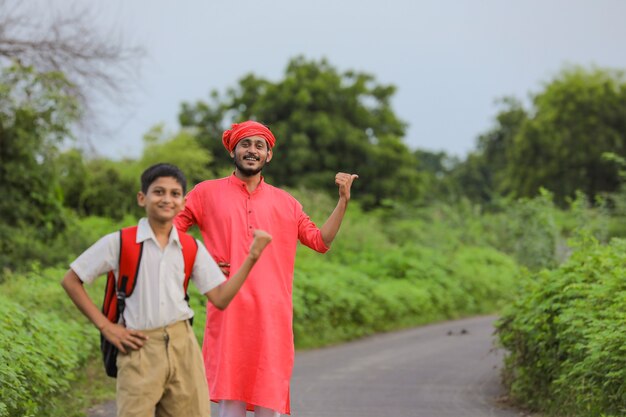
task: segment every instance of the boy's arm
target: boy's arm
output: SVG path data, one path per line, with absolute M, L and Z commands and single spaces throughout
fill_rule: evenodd
M 242 286 L 251 270 L 261 255 L 266 246 L 271 242 L 272 237 L 267 232 L 260 230 L 255 230 L 254 235 L 254 239 L 251 245 L 248 255 L 239 269 L 232 277 L 225 282 L 209 291 L 205 294 L 210 302 L 216 307 L 221 310 L 225 309 Z
M 350 199 L 350 191 L 353 181 L 359 177 L 355 174 L 340 173 L 336 173 L 335 182 L 339 189 L 339 199 L 336 207 L 320 229 L 321 235 L 325 245 L 330 246 L 336 235 L 339 229 L 346 211 L 348 203 Z
M 69 269 L 62 280 L 61 284 L 78 309 L 95 325 L 106 339 L 118 348 L 122 352 L 127 354 L 126 347 L 136 350 L 142 347 L 147 337 L 139 331 L 130 330 L 118 324 L 112 323 L 108 319 L 98 308 L 90 298 L 83 286 L 82 282 L 76 273 L 71 269 Z

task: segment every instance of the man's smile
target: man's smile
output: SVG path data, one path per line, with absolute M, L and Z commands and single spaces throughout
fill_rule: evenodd
M 260 157 L 252 155 L 248 155 L 244 156 L 243 160 L 248 161 L 256 162 L 260 161 Z

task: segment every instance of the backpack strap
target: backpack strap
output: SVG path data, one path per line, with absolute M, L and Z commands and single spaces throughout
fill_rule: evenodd
M 184 267 L 185 277 L 183 286 L 185 293 L 185 298 L 188 300 L 187 292 L 189 281 L 191 275 L 197 252 L 198 248 L 196 239 L 192 236 L 182 232 L 178 230 L 179 239 L 181 243 L 184 262 Z
M 143 249 L 143 242 L 139 243 L 136 242 L 137 230 L 137 225 L 119 230 L 120 245 L 119 262 L 118 279 L 116 284 L 114 271 L 110 271 L 108 274 L 104 301 L 103 306 L 103 312 L 111 322 L 117 323 L 122 315 L 125 308 L 125 299 L 131 295 L 135 288 Z
M 183 286 L 186 301 L 189 306 L 190 303 L 190 298 L 187 291 L 190 278 L 198 249 L 198 244 L 194 237 L 185 233 L 178 231 L 180 243 L 181 243 L 184 262 L 184 270 L 185 276 Z M 189 324 L 193 325 L 193 315 L 189 320 Z
M 112 322 L 117 323 L 117 302 L 115 284 L 116 283 L 115 276 L 113 271 L 109 271 L 107 276 L 107 280 L 105 290 L 105 294 L 102 307 L 102 311 L 105 316 Z
M 143 248 L 143 242 L 139 243 L 136 242 L 137 230 L 137 226 L 133 226 L 119 230 L 120 245 L 118 279 L 116 283 L 114 271 L 109 272 L 107 278 L 106 288 L 102 311 L 112 323 L 117 323 L 122 315 L 125 308 L 125 299 L 129 297 L 133 292 L 136 285 Z M 184 270 L 185 276 L 183 286 L 185 294 L 185 300 L 190 301 L 187 292 L 190 278 L 195 261 L 198 248 L 197 242 L 194 237 L 185 233 L 179 231 L 179 238 L 181 243 L 184 262 Z

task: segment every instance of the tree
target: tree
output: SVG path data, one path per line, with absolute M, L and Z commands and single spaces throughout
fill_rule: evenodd
M 622 72 L 600 69 L 586 70 L 577 66 L 564 70 L 539 93 L 534 96 L 531 116 L 523 123 L 512 144 L 507 173 L 507 180 L 515 196 L 535 196 L 542 186 L 552 191 L 559 202 L 564 203 L 569 197 L 574 197 L 577 190 L 582 190 L 592 202 L 599 193 L 616 191 L 620 184 L 619 171 L 617 165 L 602 157 L 604 153 L 610 152 L 622 157 L 626 156 L 626 80 Z
M 140 47 L 125 45 L 118 34 L 99 32 L 94 25 L 94 13 L 85 8 L 67 7 L 62 10 L 34 10 L 34 7 L 42 7 L 14 0 L 0 0 L 0 65 L 6 66 L 13 62 L 18 62 L 22 66 L 34 68 L 39 73 L 55 72 L 64 74 L 69 82 L 62 86 L 64 94 L 73 97 L 83 110 L 83 116 L 88 114 L 95 97 L 120 98 L 128 88 L 122 89 L 124 76 L 133 73 L 144 53 Z
M 495 126 L 487 132 L 479 136 L 477 140 L 477 149 L 469 154 L 463 162 L 455 166 L 449 176 L 452 184 L 456 184 L 456 195 L 466 197 L 477 203 L 488 204 L 493 201 L 496 197 L 510 194 L 511 181 L 508 175 L 511 163 L 511 154 L 515 139 L 528 117 L 520 102 L 514 98 L 506 97 L 497 102 L 503 107 L 496 116 Z
M 43 228 L 43 231 L 54 232 L 61 221 L 58 217 L 59 200 L 57 196 L 53 165 L 57 145 L 70 134 L 68 125 L 80 115 L 75 100 L 63 92 L 67 82 L 60 73 L 37 74 L 32 68 L 14 66 L 3 71 L 0 75 L 0 189 L 3 195 L 11 197 L 0 200 L 0 216 L 4 222 L 12 225 L 31 224 Z
M 461 193 L 455 182 L 452 181 L 452 174 L 461 162 L 455 157 L 450 156 L 444 152 L 434 152 L 417 149 L 413 152 L 417 162 L 417 170 L 420 174 L 424 182 L 423 199 L 425 204 L 429 204 L 435 201 L 455 201 Z
M 334 190 L 333 178 L 336 171 L 357 172 L 364 179 L 355 183 L 356 194 L 366 206 L 377 206 L 389 199 L 414 199 L 420 195 L 420 177 L 415 169 L 415 158 L 403 141 L 406 126 L 393 112 L 390 102 L 395 90 L 395 86 L 378 84 L 372 75 L 350 71 L 340 73 L 325 60 L 311 62 L 300 56 L 289 62 L 282 80 L 273 82 L 249 74 L 240 80 L 237 87 L 228 90 L 224 98 L 216 92 L 212 93 L 212 103 L 183 104 L 179 118 L 182 126 L 196 128 L 200 142 L 217 156 L 211 168 L 215 171 L 232 164 L 221 144 L 221 134 L 230 120 L 239 121 L 253 119 L 269 125 L 278 140 L 274 150 L 274 158 L 265 173 L 274 184 L 286 186 L 301 186 Z
M 211 102 L 207 103 L 200 101 L 193 104 L 186 103 L 182 103 L 179 115 L 179 121 L 183 128 L 189 128 L 195 131 L 194 135 L 200 145 L 207 150 L 214 158 L 206 161 L 206 165 L 216 176 L 224 169 L 232 167 L 232 163 L 222 144 L 221 137 L 226 125 L 225 119 L 226 119 L 227 108 L 226 99 L 221 97 L 217 91 L 212 91 L 210 96 Z
M 161 126 L 155 126 L 144 137 L 144 148 L 142 156 L 138 160 L 128 159 L 114 161 L 103 158 L 88 159 L 78 149 L 71 149 L 57 156 L 55 163 L 64 205 L 82 216 L 101 216 L 119 220 L 129 213 L 138 217 L 146 214 L 137 206 L 136 194 L 141 188 L 140 175 L 147 167 L 160 162 L 167 162 L 179 166 L 187 176 L 188 189 L 211 175 L 205 164 L 213 159 L 210 153 L 199 145 L 194 137 L 188 132 L 182 131 L 174 135 L 167 134 Z
M 14 66 L 0 71 L 0 194 L 6 197 L 0 200 L 0 251 L 3 265 L 13 265 L 20 260 L 20 256 L 11 256 L 28 246 L 28 230 L 38 231 L 32 235 L 43 241 L 50 239 L 63 230 L 65 223 L 54 167 L 54 161 L 58 144 L 70 134 L 69 125 L 80 116 L 75 99 L 66 93 L 67 80 L 59 73 L 38 74 L 33 68 Z M 26 246 L 20 246 L 17 241 Z
M 73 137 L 72 128 L 88 113 L 93 100 L 92 92 L 110 94 L 121 91 L 117 70 L 127 64 L 135 64 L 137 49 L 124 47 L 93 30 L 91 15 L 83 11 L 65 10 L 63 15 L 50 18 L 50 14 L 32 10 L 26 2 L 0 0 L 0 105 L 0 191 L 5 197 L 0 203 L 0 264 L 10 268 L 27 266 L 27 260 L 38 257 L 50 242 L 60 235 L 67 223 L 62 206 L 64 198 L 55 162 L 60 144 Z
M 82 151 L 77 149 L 70 149 L 58 155 L 54 164 L 56 167 L 56 171 L 55 175 L 58 179 L 61 192 L 61 198 L 64 206 L 72 209 L 79 215 L 83 215 L 87 214 L 84 209 L 83 202 L 85 190 L 90 176 L 93 170 L 87 163 Z
M 190 132 L 184 130 L 172 135 L 166 134 L 161 126 L 156 126 L 144 136 L 144 148 L 142 156 L 139 162 L 136 178 L 148 167 L 156 163 L 165 162 L 175 164 L 184 172 L 188 182 L 188 188 L 197 183 L 211 177 L 211 171 L 207 169 L 207 165 L 212 163 L 213 157 L 211 153 L 200 145 L 194 135 Z

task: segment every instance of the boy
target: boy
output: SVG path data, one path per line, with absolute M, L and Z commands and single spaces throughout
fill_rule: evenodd
M 183 285 L 184 275 L 184 263 L 178 231 L 173 226 L 173 218 L 183 209 L 186 184 L 185 176 L 177 167 L 167 164 L 157 164 L 147 169 L 141 176 L 141 190 L 137 196 L 138 205 L 145 208 L 147 217 L 140 220 L 137 229 L 137 242 L 144 242 L 135 288 L 131 296 L 127 298 L 121 324 L 110 322 L 90 298 L 82 285 L 113 269 L 118 277 L 120 242 L 119 233 L 112 233 L 102 238 L 77 258 L 71 265 L 62 282 L 62 286 L 79 309 L 120 352 L 117 358 L 117 400 L 118 416 L 164 416 L 205 417 L 210 415 L 209 400 L 202 356 L 189 323 L 193 313 L 186 301 Z M 256 230 L 247 257 L 235 275 L 227 280 L 200 241 L 190 278 L 201 293 L 205 294 L 209 301 L 219 309 L 226 308 L 239 289 L 271 238 L 265 231 Z

